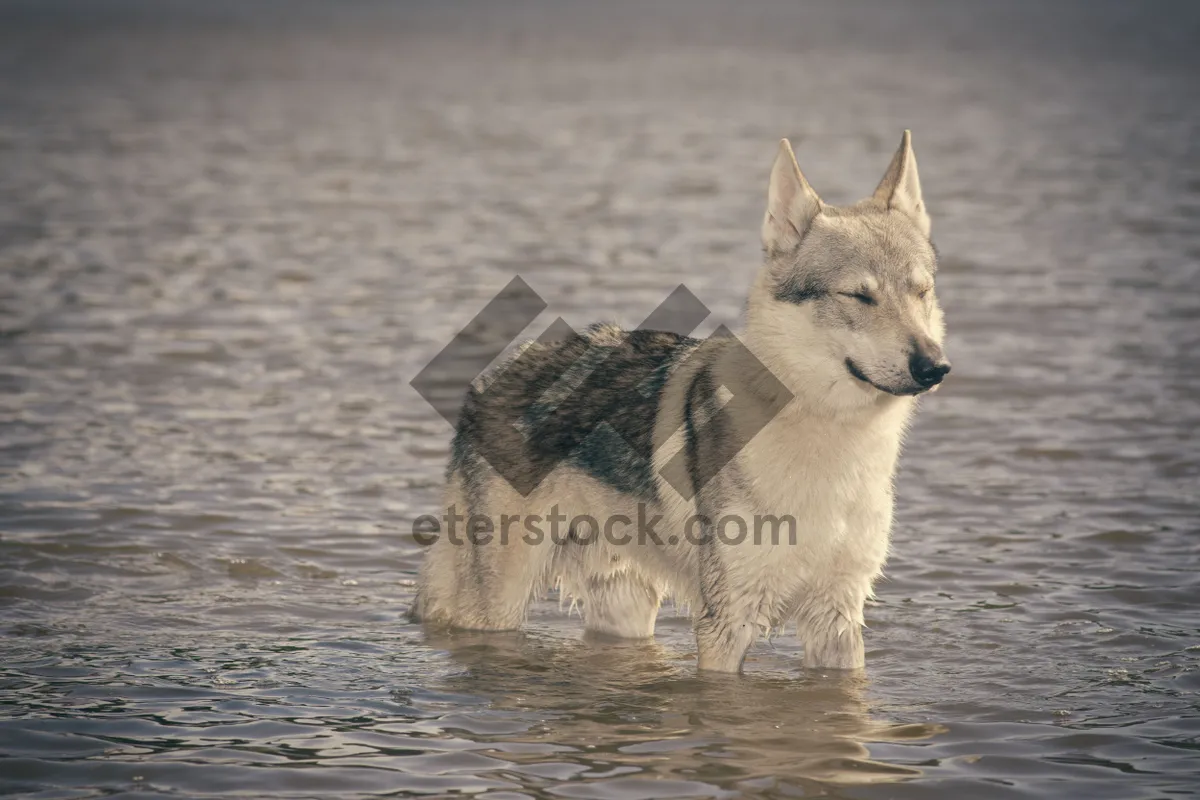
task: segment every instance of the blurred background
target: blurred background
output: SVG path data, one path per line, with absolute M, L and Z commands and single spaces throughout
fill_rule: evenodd
M 42 796 L 478 794 L 484 797 L 1162 798 L 1192 795 L 1200 784 L 1200 496 L 1200 90 L 1200 5 L 1191 2 L 859 0 L 844 2 L 455 0 L 420 2 L 0 0 L 0 790 Z M 943 264 L 938 279 L 955 373 L 922 407 L 902 464 L 893 557 L 868 618 L 866 676 L 805 674 L 792 636 L 757 645 L 743 680 L 697 676 L 688 619 L 667 606 L 656 642 L 597 646 L 553 599 L 538 605 L 524 635 L 430 638 L 404 620 L 421 554 L 410 525 L 436 505 L 451 429 L 407 383 L 516 274 L 550 303 L 529 336 L 560 315 L 576 327 L 601 318 L 635 325 L 682 282 L 714 312 L 699 333 L 737 321 L 759 258 L 758 227 L 777 139 L 790 136 L 805 174 L 827 201 L 851 202 L 874 189 L 904 128 L 911 128 Z

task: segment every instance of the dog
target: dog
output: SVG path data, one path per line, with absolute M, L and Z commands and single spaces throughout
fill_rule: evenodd
M 758 636 L 794 622 L 808 668 L 864 668 L 863 610 L 887 558 L 893 513 L 893 481 L 904 436 L 920 395 L 937 387 L 951 368 L 943 351 L 944 321 L 934 290 L 937 260 L 909 131 L 872 196 L 847 207 L 824 204 L 800 171 L 788 139 L 782 140 L 770 176 L 761 235 L 765 259 L 749 292 L 744 332 L 701 340 L 669 332 L 596 326 L 557 342 L 534 342 L 472 384 L 462 407 L 447 472 L 444 522 L 421 567 L 412 618 L 434 625 L 488 631 L 520 628 L 532 598 L 554 585 L 581 607 L 586 631 L 618 637 L 652 637 L 660 605 L 668 596 L 691 609 L 700 669 L 738 673 Z M 760 537 L 762 518 L 776 521 L 769 542 Z M 640 535 L 627 533 L 636 518 Z

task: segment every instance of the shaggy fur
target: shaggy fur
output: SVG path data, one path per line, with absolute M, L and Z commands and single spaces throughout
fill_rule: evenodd
M 762 232 L 765 261 L 750 292 L 746 328 L 738 338 L 719 336 L 703 341 L 668 333 L 595 326 L 562 342 L 532 344 L 471 387 L 463 407 L 447 473 L 446 507 L 464 515 L 486 515 L 487 537 L 441 534 L 423 563 L 414 618 L 477 631 L 520 627 L 531 598 L 553 583 L 581 604 L 587 630 L 622 637 L 652 636 L 660 603 L 669 594 L 693 610 L 700 669 L 737 672 L 756 636 L 793 620 L 805 646 L 805 665 L 826 668 L 863 667 L 863 608 L 888 554 L 894 479 L 901 442 L 919 394 L 935 387 L 950 368 L 942 352 L 943 317 L 932 288 L 937 262 L 908 132 L 874 195 L 850 207 L 825 206 L 804 178 L 785 139 L 772 169 Z M 578 525 L 550 534 L 549 519 L 578 519 L 583 514 L 598 521 L 660 517 L 655 536 L 619 542 Z M 795 538 L 734 537 L 721 525 L 732 516 L 749 523 L 758 517 L 791 515 L 797 522 Z

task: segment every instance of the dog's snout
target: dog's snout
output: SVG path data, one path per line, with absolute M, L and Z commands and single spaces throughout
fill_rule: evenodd
M 910 359 L 910 371 L 913 378 L 918 384 L 925 388 L 929 388 L 939 384 L 951 369 L 951 364 L 940 352 L 932 355 L 922 352 L 915 352 Z

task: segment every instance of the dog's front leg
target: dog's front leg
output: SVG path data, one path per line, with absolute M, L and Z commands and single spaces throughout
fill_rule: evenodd
M 721 672 L 735 673 L 740 672 L 747 653 L 757 634 L 754 622 L 749 616 L 730 613 L 731 609 L 717 609 L 706 606 L 696 625 L 699 669 Z
M 840 623 L 826 624 L 814 629 L 810 628 L 804 639 L 804 664 L 806 668 L 851 669 L 862 668 L 865 664 L 864 644 L 861 627 L 842 618 Z
M 865 664 L 863 636 L 863 606 L 867 594 L 857 586 L 844 586 L 828 587 L 809 596 L 797 618 L 799 633 L 804 644 L 804 666 L 808 668 L 849 669 L 862 668 Z
M 702 606 L 695 627 L 697 639 L 699 669 L 733 673 L 740 672 L 746 655 L 757 635 L 755 611 L 757 605 L 741 585 L 735 589 L 736 582 L 731 579 L 729 568 L 722 560 L 720 550 L 710 538 L 701 545 L 699 559 Z

